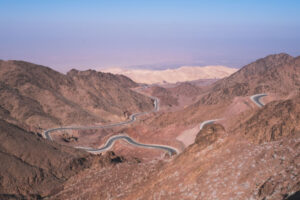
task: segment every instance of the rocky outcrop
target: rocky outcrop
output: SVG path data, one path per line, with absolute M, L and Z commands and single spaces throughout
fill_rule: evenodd
M 100 164 L 103 166 L 109 166 L 109 165 L 121 163 L 126 161 L 126 159 L 122 156 L 120 156 L 116 155 L 113 151 L 109 151 L 104 153 L 103 154 L 100 160 Z
M 195 143 L 203 148 L 208 146 L 212 144 L 225 133 L 225 130 L 223 126 L 219 124 L 207 124 L 209 125 L 205 125 L 203 129 L 197 134 L 195 141 Z
M 297 96 L 292 99 L 271 102 L 265 106 L 260 110 L 254 113 L 249 120 L 244 123 L 239 131 L 242 132 L 253 141 L 257 143 L 268 142 L 277 140 L 281 139 L 285 137 L 291 137 L 296 135 L 300 135 L 300 123 L 299 125 L 300 117 L 300 96 Z

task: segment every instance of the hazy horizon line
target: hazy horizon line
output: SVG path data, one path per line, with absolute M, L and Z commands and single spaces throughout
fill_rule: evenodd
M 272 53 L 264 55 L 251 59 L 252 60 L 247 59 L 241 64 L 224 64 L 232 61 L 227 60 L 213 62 L 213 61 L 209 62 L 204 60 L 188 61 L 169 61 L 153 63 L 138 64 L 118 65 L 117 64 L 113 65 L 97 64 L 92 63 L 88 64 L 52 64 L 48 62 L 39 61 L 35 61 L 34 59 L 0 59 L 0 61 L 11 61 L 9 60 L 22 61 L 32 63 L 39 65 L 45 66 L 60 72 L 62 73 L 66 73 L 72 69 L 76 69 L 82 71 L 91 69 L 93 70 L 97 70 L 113 68 L 134 69 L 157 70 L 176 69 L 185 66 L 193 66 L 197 67 L 214 66 L 223 66 L 225 67 L 239 69 L 248 64 L 266 56 L 276 54 L 284 53 L 286 52 L 280 52 L 276 53 Z M 286 53 L 286 54 L 296 57 L 300 55 L 300 53 L 297 55 Z

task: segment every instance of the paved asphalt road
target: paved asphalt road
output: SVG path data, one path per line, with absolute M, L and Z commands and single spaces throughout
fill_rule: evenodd
M 201 123 L 200 126 L 200 130 L 202 130 L 204 126 L 208 124 L 212 124 L 219 119 L 214 119 L 212 120 L 207 120 Z
M 177 154 L 178 154 L 178 150 L 174 148 L 167 146 L 162 145 L 146 144 L 139 143 L 134 140 L 128 136 L 126 135 L 116 135 L 109 138 L 104 146 L 100 148 L 96 149 L 88 147 L 76 147 L 82 149 L 83 149 L 91 153 L 100 153 L 109 150 L 113 145 L 116 140 L 124 140 L 131 144 L 139 147 L 148 148 L 154 148 L 163 150 L 167 151 L 170 155 Z
M 267 96 L 267 94 L 257 94 L 250 97 L 250 98 L 257 106 L 261 108 L 262 107 L 264 106 L 264 103 L 261 102 L 260 99 L 265 96 Z
M 44 137 L 47 139 L 52 140 L 51 133 L 56 131 L 65 130 L 78 130 L 97 129 L 110 128 L 118 126 L 126 125 L 132 123 L 136 121 L 136 117 L 144 115 L 152 112 L 156 112 L 159 111 L 159 99 L 151 96 L 151 97 L 154 101 L 154 108 L 153 110 L 149 112 L 135 113 L 130 116 L 128 121 L 115 123 L 113 124 L 106 125 L 92 126 L 72 126 L 49 129 L 43 132 Z M 116 135 L 118 136 L 114 136 L 110 137 L 104 146 L 100 148 L 96 149 L 89 147 L 75 147 L 78 148 L 83 149 L 89 152 L 94 153 L 100 153 L 107 150 L 111 148 L 116 140 L 121 140 L 119 139 L 125 140 L 129 143 L 136 146 L 147 148 L 154 148 L 167 151 L 170 155 L 179 153 L 177 149 L 172 147 L 162 145 L 146 144 L 139 143 L 134 140 L 128 136 L 126 135 Z

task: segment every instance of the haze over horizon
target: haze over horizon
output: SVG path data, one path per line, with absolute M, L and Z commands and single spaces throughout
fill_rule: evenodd
M 0 0 L 0 21 L 1 25 L 0 38 L 0 59 L 7 60 L 11 59 L 28 61 L 49 66 L 59 71 L 64 72 L 72 68 L 79 69 L 117 67 L 144 65 L 156 66 L 165 65 L 223 65 L 231 67 L 240 67 L 256 59 L 269 54 L 285 52 L 293 56 L 298 56 L 300 52 L 300 20 L 298 13 L 300 6 L 300 2 L 291 0 L 285 1 L 248 1 L 239 2 L 231 0 L 227 1 L 198 1 L 194 0 L 186 1 L 161 1 L 141 2 L 136 0 L 128 1 L 57 1 L 37 1 L 33 0 L 23 1 L 12 0 L 8 1 Z
M 85 199 L 118 200 L 152 199 L 193 200 L 219 199 L 224 200 L 240 199 L 263 200 L 300 200 L 300 0 L 88 0 L 0 0 L 0 200 L 34 199 L 63 200 Z

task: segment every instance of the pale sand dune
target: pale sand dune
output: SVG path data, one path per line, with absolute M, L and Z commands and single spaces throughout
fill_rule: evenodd
M 221 66 L 206 66 L 202 67 L 198 66 L 183 66 L 177 69 L 157 70 L 149 70 L 133 69 L 111 68 L 100 70 L 104 72 L 109 72 L 115 74 L 122 74 L 130 78 L 136 82 L 141 83 L 151 84 L 156 83 L 164 83 L 162 82 L 172 83 L 197 80 L 200 79 L 216 79 L 223 78 L 230 75 L 238 70 L 238 69 Z
M 177 137 L 175 138 L 178 140 L 182 142 L 185 146 L 186 147 L 194 143 L 197 135 L 199 133 L 200 129 L 200 125 L 198 125 L 190 129 L 188 129 L 184 131 Z

